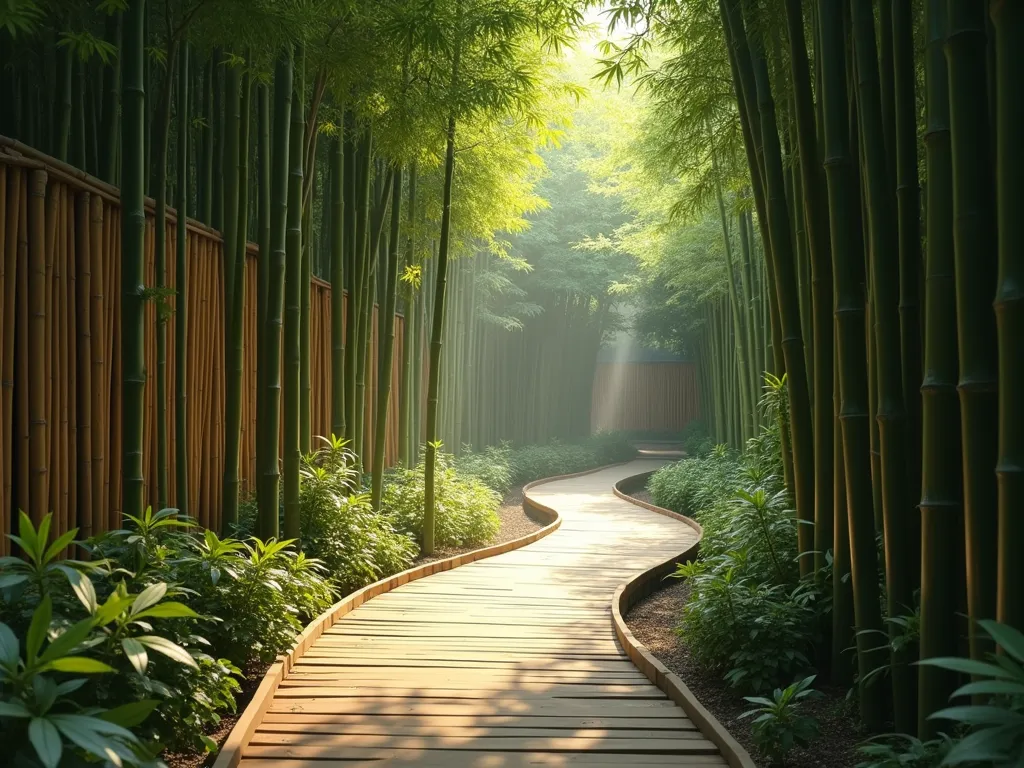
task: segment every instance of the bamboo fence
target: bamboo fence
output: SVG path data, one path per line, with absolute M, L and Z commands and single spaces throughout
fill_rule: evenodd
M 0 136 L 0 440 L 0 534 L 16 530 L 17 510 L 25 510 L 36 523 L 52 510 L 55 535 L 78 526 L 82 538 L 121 526 L 120 213 L 118 189 L 9 139 Z M 190 219 L 188 223 L 187 320 L 189 508 L 201 526 L 221 528 L 225 387 L 221 235 Z M 243 495 L 252 489 L 255 476 L 256 372 L 256 311 L 257 247 L 248 245 L 240 475 Z M 330 285 L 314 278 L 310 299 L 312 434 L 330 433 Z M 156 341 L 158 301 L 174 312 L 177 293 L 146 303 L 145 473 L 147 501 L 156 507 Z M 173 315 L 167 318 L 169 503 L 175 505 L 175 337 Z M 396 315 L 396 347 L 386 451 L 389 465 L 397 460 L 400 371 L 403 319 Z M 367 379 L 366 414 L 375 414 L 377 341 L 374 319 Z M 174 290 L 177 228 L 175 212 L 169 208 L 166 285 Z M 146 286 L 155 286 L 153 205 L 147 201 Z M 372 455 L 373 429 L 367 429 L 363 455 Z M 9 540 L 1 536 L 0 553 L 10 552 Z
M 679 431 L 691 421 L 700 418 L 700 395 L 696 367 L 692 362 L 664 362 L 642 363 L 625 362 L 621 363 L 598 363 L 594 377 L 591 420 L 592 431 L 609 430 L 648 431 Z

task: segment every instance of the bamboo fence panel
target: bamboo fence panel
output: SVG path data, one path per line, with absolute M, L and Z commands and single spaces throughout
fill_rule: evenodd
M 683 429 L 689 422 L 700 418 L 701 409 L 700 392 L 695 364 L 686 362 L 629 363 L 598 363 L 594 377 L 591 419 L 592 430 L 663 431 L 677 431 Z
M 0 480 L 0 535 L 17 529 L 17 510 L 24 509 L 36 523 L 52 510 L 55 535 L 78 526 L 81 538 L 121 526 L 120 208 L 117 189 L 4 137 L 0 137 Z M 224 433 L 225 352 L 222 241 L 218 232 L 189 220 L 187 252 L 187 401 L 190 512 L 204 527 L 220 528 Z M 177 223 L 175 211 L 168 209 L 166 286 L 171 292 L 146 303 L 145 473 L 147 502 L 156 507 L 157 332 L 158 302 L 166 305 L 168 476 L 167 502 L 177 504 L 175 477 L 175 334 L 174 327 Z M 250 244 L 247 252 L 242 421 L 240 464 L 242 494 L 254 489 L 257 363 L 256 292 L 258 249 Z M 311 419 L 313 435 L 330 435 L 330 285 L 315 278 L 310 297 L 311 367 Z M 396 316 L 396 339 L 386 452 L 389 465 L 397 461 L 403 318 Z M 372 422 L 376 399 L 377 343 L 375 319 L 368 361 L 366 412 Z M 153 205 L 148 200 L 145 278 L 147 287 L 155 285 Z M 372 456 L 373 430 L 368 427 L 364 450 Z M 11 551 L 6 536 L 0 538 L 0 554 Z

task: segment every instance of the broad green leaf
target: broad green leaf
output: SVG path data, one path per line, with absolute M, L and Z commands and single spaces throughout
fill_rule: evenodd
M 66 532 L 53 541 L 46 550 L 43 556 L 43 561 L 47 563 L 51 561 L 58 553 L 74 541 L 79 529 L 75 528 Z
M 89 613 L 95 613 L 97 606 L 97 598 L 94 586 L 90 578 L 82 572 L 67 566 L 61 566 L 60 568 L 67 577 L 72 590 Z
M 28 580 L 28 576 L 24 574 L 7 574 L 0 577 L 0 589 L 4 589 Z
M 1010 674 L 996 665 L 957 657 L 937 657 L 923 660 L 917 663 L 924 666 L 933 666 L 970 675 L 988 677 L 994 677 L 1002 679 L 1013 679 Z
M 34 708 L 36 712 L 43 713 L 49 711 L 56 699 L 58 692 L 57 685 L 53 679 L 47 676 L 41 675 L 35 675 L 32 679 L 32 686 L 35 699 L 35 704 Z
M 87 618 L 74 624 L 54 639 L 40 657 L 41 661 L 46 662 L 54 660 L 71 652 L 86 641 L 94 625 L 93 618 Z
M 29 718 L 33 715 L 24 705 L 21 701 L 14 700 L 8 701 L 0 701 L 0 716 L 4 717 L 25 718 Z
M 1013 657 L 1019 662 L 1024 663 L 1024 634 L 1015 628 L 989 620 L 983 620 L 978 623 L 996 642 L 1007 653 Z
M 74 692 L 81 688 L 88 680 L 85 678 L 77 678 L 62 682 L 57 687 L 57 692 L 58 696 L 66 695 Z
M 199 618 L 199 615 L 185 604 L 177 602 L 164 602 L 149 608 L 134 615 L 137 620 L 144 617 L 159 618 Z
M 951 707 L 937 711 L 930 715 L 928 719 L 938 719 L 951 720 L 971 725 L 1000 725 L 1015 724 L 1024 725 L 1024 715 L 1000 707 L 980 705 L 976 706 L 967 706 Z
M 76 656 L 67 656 L 69 657 L 57 658 L 47 663 L 44 668 L 55 671 L 84 674 L 110 673 L 115 671 L 112 667 L 100 661 L 86 657 Z
M 134 638 L 124 638 L 122 641 L 122 647 L 129 661 L 135 669 L 140 675 L 145 674 L 148 664 L 148 655 L 144 645 Z
M 147 699 L 119 706 L 98 714 L 97 717 L 125 728 L 130 728 L 140 725 L 155 709 L 159 703 L 157 700 Z
M 60 760 L 63 749 L 63 745 L 60 734 L 55 726 L 44 718 L 35 717 L 30 721 L 28 729 L 29 738 L 40 760 L 46 768 L 56 768 Z
M 156 635 L 143 635 L 135 639 L 150 648 L 174 660 L 191 667 L 199 668 L 196 662 L 187 650 L 167 639 Z
M 982 695 L 996 696 L 1001 695 L 1009 695 L 1024 696 L 1024 683 L 1001 680 L 982 680 L 966 684 L 955 691 L 951 697 Z
M 7 665 L 15 664 L 20 659 L 20 645 L 17 637 L 11 629 L 5 623 L 0 623 L 0 663 Z
M 120 729 L 127 736 L 120 734 L 110 734 L 96 728 L 100 724 L 112 725 L 98 718 L 81 715 L 55 715 L 49 719 L 67 739 L 94 756 L 104 758 L 119 768 L 123 765 L 123 760 L 132 758 L 131 749 L 107 737 L 116 735 L 128 743 L 137 743 L 135 738 L 128 730 Z
M 160 582 L 151 585 L 141 592 L 136 598 L 131 609 L 131 615 L 135 615 L 139 612 L 151 607 L 158 603 L 165 596 L 167 589 L 167 584 Z
M 34 663 L 48 631 L 52 615 L 52 606 L 50 597 L 46 594 L 35 610 L 26 636 L 26 647 L 27 663 L 30 665 Z

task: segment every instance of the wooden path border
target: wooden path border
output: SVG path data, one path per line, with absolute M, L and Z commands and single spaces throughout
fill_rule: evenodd
M 719 749 L 731 768 L 757 768 L 750 755 L 728 731 L 699 701 L 681 679 L 663 664 L 632 634 L 622 616 L 634 606 L 658 590 L 667 576 L 675 571 L 677 563 L 685 563 L 696 557 L 699 547 L 699 541 L 681 554 L 634 577 L 616 590 L 612 603 L 612 618 L 617 638 L 635 665 L 649 680 L 673 700 Z M 646 480 L 654 472 L 646 472 L 625 478 L 614 485 L 613 492 L 620 499 L 653 512 L 676 519 L 692 527 L 702 536 L 703 530 L 699 523 L 683 515 L 637 499 L 629 495 L 624 488 L 644 487 Z

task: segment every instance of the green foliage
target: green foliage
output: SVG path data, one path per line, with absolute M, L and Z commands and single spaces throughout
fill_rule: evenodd
M 949 721 L 970 729 L 970 733 L 955 745 L 944 758 L 942 765 L 963 765 L 978 762 L 1005 768 L 1024 764 L 1024 634 L 1012 627 L 986 619 L 978 623 L 1004 652 L 991 655 L 988 662 L 957 658 L 934 658 L 923 660 L 919 664 L 938 667 L 953 672 L 972 676 L 975 680 L 959 687 L 950 698 L 973 697 L 982 703 L 955 705 L 930 714 L 930 719 Z
M 688 456 L 694 457 L 706 455 L 714 449 L 714 443 L 708 431 L 706 424 L 701 420 L 692 420 L 684 427 L 679 436 L 682 447 Z
M 648 482 L 648 488 L 656 505 L 701 520 L 702 514 L 718 501 L 736 489 L 741 466 L 737 457 L 725 451 L 718 451 L 680 461 L 657 470 Z
M 906 734 L 893 734 L 874 738 L 858 747 L 858 752 L 866 758 L 857 764 L 856 768 L 936 768 L 940 766 L 954 744 L 953 740 L 944 734 L 935 739 L 924 741 Z
M 501 500 L 499 495 L 475 476 L 461 474 L 456 468 L 450 455 L 439 452 L 435 480 L 436 497 L 435 542 L 438 547 L 460 547 L 484 544 L 490 541 L 497 535 L 500 525 L 497 510 Z M 412 469 L 399 468 L 389 473 L 385 480 L 382 498 L 382 508 L 396 529 L 419 540 L 422 530 L 424 510 L 424 467 L 422 463 L 419 467 Z
M 324 447 L 304 459 L 301 467 L 300 510 L 301 535 L 305 550 L 320 559 L 341 593 L 348 593 L 379 579 L 407 569 L 419 550 L 411 537 L 395 530 L 388 516 L 374 511 L 368 494 L 353 491 L 358 476 L 355 470 L 355 456 L 339 441 L 324 440 Z
M 467 445 L 462 454 L 454 459 L 453 465 L 457 472 L 463 475 L 475 477 L 488 487 L 500 494 L 506 493 L 513 484 L 512 467 L 512 449 L 509 443 L 503 443 L 498 446 L 489 446 L 482 451 L 476 452 L 471 451 Z
M 810 686 L 816 677 L 812 675 L 790 685 L 783 689 L 776 688 L 771 699 L 763 697 L 745 697 L 745 700 L 757 707 L 742 714 L 741 718 L 756 716 L 751 724 L 752 734 L 760 752 L 775 765 L 782 765 L 787 754 L 796 746 L 806 746 L 818 737 L 818 724 L 815 719 L 800 713 L 800 704 L 808 698 L 821 695 Z

